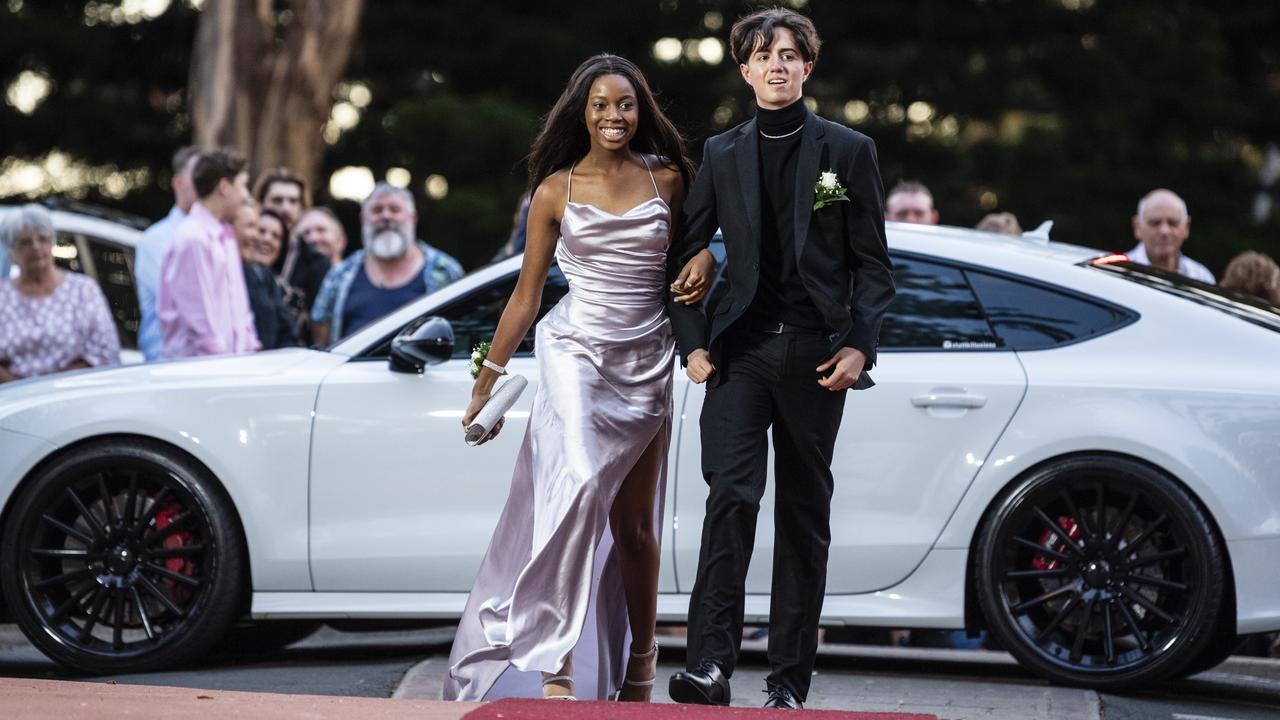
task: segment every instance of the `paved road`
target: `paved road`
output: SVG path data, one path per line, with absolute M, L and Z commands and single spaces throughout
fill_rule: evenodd
M 933 713 L 949 720 L 1099 720 L 1256 720 L 1280 718 L 1280 662 L 1235 660 L 1185 682 L 1167 683 L 1144 694 L 1120 696 L 1052 686 L 1028 674 L 1004 653 L 899 649 L 824 645 L 812 689 L 809 707 Z M 282 651 L 255 657 L 212 657 L 196 666 L 170 672 L 87 678 L 91 681 L 227 690 L 346 696 L 437 698 L 452 635 L 452 628 L 410 631 L 345 633 L 327 628 Z M 0 677 L 69 678 L 31 646 L 12 625 L 0 625 Z M 734 676 L 735 705 L 754 706 L 763 701 L 763 644 L 747 642 L 742 665 Z M 669 642 L 662 655 L 662 677 L 679 668 L 683 651 Z
M 447 653 L 453 634 L 453 628 L 388 632 L 343 633 L 325 627 L 311 637 L 284 650 L 256 657 L 214 656 L 195 666 L 173 671 L 87 678 L 92 681 L 243 691 L 346 696 L 389 697 L 407 671 L 420 661 L 435 654 Z M 30 645 L 14 625 L 0 625 L 0 676 L 54 679 L 74 679 Z

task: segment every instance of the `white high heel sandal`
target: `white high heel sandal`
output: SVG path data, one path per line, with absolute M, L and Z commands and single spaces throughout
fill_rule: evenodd
M 615 694 L 615 701 L 621 701 L 622 688 L 627 686 L 638 687 L 650 687 L 655 685 L 657 677 L 656 666 L 654 676 L 646 680 L 633 680 L 624 676 L 622 685 Z M 656 656 L 659 650 L 656 640 L 651 650 L 641 654 L 630 652 L 630 660 L 644 660 Z M 629 662 L 628 671 L 630 666 Z
M 571 691 L 573 680 L 572 676 L 568 675 L 564 675 L 548 676 L 544 674 L 542 681 L 542 686 L 546 686 L 554 683 L 567 683 Z M 543 699 L 550 700 L 563 700 L 576 701 L 577 699 L 574 695 L 570 694 L 562 695 L 554 695 L 548 696 L 544 694 Z

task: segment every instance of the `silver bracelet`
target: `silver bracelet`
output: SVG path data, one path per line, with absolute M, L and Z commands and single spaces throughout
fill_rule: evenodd
M 506 368 L 491 361 L 486 357 L 482 361 L 483 366 L 495 371 L 500 375 L 506 374 Z

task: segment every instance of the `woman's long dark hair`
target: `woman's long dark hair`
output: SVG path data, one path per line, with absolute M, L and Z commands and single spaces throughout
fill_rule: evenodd
M 590 58 L 574 71 L 565 89 L 549 113 L 529 156 L 529 189 L 531 193 L 550 175 L 585 156 L 590 148 L 590 138 L 584 126 L 584 116 L 590 90 L 595 79 L 603 75 L 619 75 L 626 78 L 635 90 L 639 107 L 639 124 L 629 146 L 635 151 L 658 156 L 664 165 L 680 172 L 686 193 L 692 184 L 694 169 L 687 155 L 684 139 L 658 105 L 644 75 L 634 63 L 617 55 L 602 54 Z

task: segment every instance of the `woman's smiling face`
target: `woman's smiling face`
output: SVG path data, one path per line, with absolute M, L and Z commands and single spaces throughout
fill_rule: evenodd
M 635 89 L 626 77 L 616 74 L 604 74 L 595 79 L 589 91 L 584 116 L 585 124 L 593 146 L 612 151 L 625 148 L 635 135 L 639 119 L 639 112 Z

